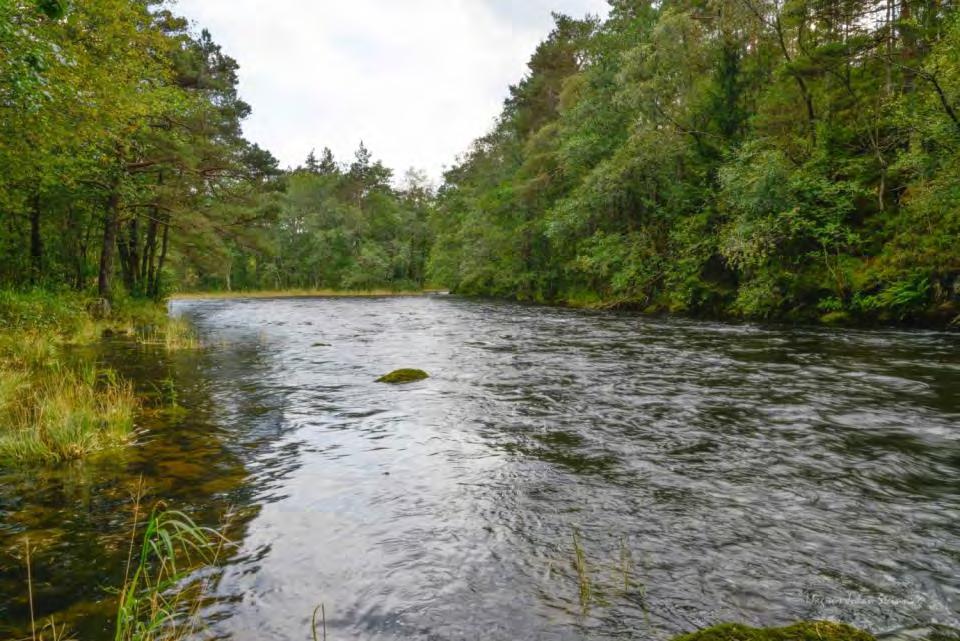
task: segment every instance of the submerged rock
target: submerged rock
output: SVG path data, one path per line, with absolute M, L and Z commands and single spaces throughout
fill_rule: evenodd
M 878 641 L 960 641 L 960 630 L 940 625 L 932 624 L 924 626 L 897 629 L 877 636 Z
M 737 624 L 721 624 L 696 632 L 677 637 L 672 641 L 877 641 L 873 635 L 844 624 L 824 621 L 800 622 L 783 628 L 754 628 Z
M 375 382 L 393 384 L 402 384 L 415 382 L 427 379 L 430 376 L 422 370 L 416 369 L 399 369 L 378 379 Z

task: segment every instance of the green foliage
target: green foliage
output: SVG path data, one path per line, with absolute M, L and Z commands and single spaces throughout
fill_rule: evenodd
M 532 55 L 526 76 L 511 89 L 495 128 L 476 142 L 435 193 L 424 177 L 411 172 L 402 183 L 362 145 L 349 163 L 338 163 L 329 150 L 311 154 L 301 168 L 281 173 L 270 154 L 243 139 L 240 125 L 251 109 L 236 93 L 238 66 L 204 31 L 195 34 L 163 4 L 130 0 L 1 0 L 0 5 L 0 211 L 0 286 L 87 290 L 95 284 L 101 298 L 160 297 L 173 290 L 418 289 L 431 282 L 467 294 L 598 305 L 626 305 L 704 315 L 811 320 L 838 313 L 856 321 L 949 323 L 960 310 L 960 21 L 953 3 L 909 0 L 878 14 L 872 2 L 853 0 L 838 11 L 816 0 L 735 0 L 614 3 L 606 22 L 555 15 L 555 28 Z
M 165 509 L 161 506 L 153 510 L 148 518 L 138 554 L 131 558 L 125 583 L 120 594 L 114 637 L 115 641 L 176 641 L 195 637 L 203 628 L 199 610 L 205 597 L 206 584 L 201 580 L 192 580 L 193 573 L 199 568 L 213 566 L 218 562 L 226 541 L 223 535 L 212 529 L 199 526 L 184 513 Z
M 904 2 L 886 18 L 876 19 L 871 2 L 850 2 L 841 14 L 811 0 L 787 3 L 723 0 L 718 2 L 616 3 L 605 24 L 583 23 L 573 30 L 564 18 L 532 58 L 527 78 L 511 91 L 498 125 L 446 177 L 432 224 L 437 238 L 428 263 L 431 278 L 459 292 L 594 305 L 625 305 L 709 315 L 816 320 L 827 313 L 861 321 L 948 322 L 960 312 L 960 218 L 960 119 L 960 22 L 952 5 L 933 2 Z
M 33 331 L 63 335 L 76 331 L 86 320 L 86 312 L 82 298 L 75 296 L 64 296 L 40 290 L 34 290 L 23 294 L 7 290 L 0 290 L 0 327 L 4 331 Z
M 160 298 L 170 286 L 171 268 L 224 256 L 227 245 L 252 242 L 250 229 L 271 215 L 265 204 L 277 173 L 274 159 L 241 137 L 241 123 L 251 110 L 236 94 L 237 66 L 204 32 L 191 34 L 186 21 L 173 15 L 163 3 L 128 0 L 89 0 L 69 4 L 63 0 L 1 0 L 0 5 L 0 190 L 0 286 L 89 289 L 95 283 L 101 297 L 129 295 Z
M 337 163 L 329 150 L 324 150 L 321 161 L 311 152 L 304 166 L 283 175 L 283 191 L 273 195 L 274 216 L 260 231 L 256 246 L 231 245 L 227 261 L 186 264 L 178 280 L 187 288 L 210 290 L 374 290 L 379 289 L 412 290 L 424 287 L 427 253 L 431 240 L 428 219 L 432 210 L 433 192 L 425 176 L 410 170 L 399 188 L 391 184 L 392 172 L 378 161 L 374 162 L 369 151 L 361 144 L 354 162 L 347 167 Z

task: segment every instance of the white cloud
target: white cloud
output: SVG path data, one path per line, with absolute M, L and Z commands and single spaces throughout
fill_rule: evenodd
M 606 12 L 605 0 L 336 0 L 179 0 L 175 10 L 210 30 L 215 40 L 240 63 L 241 94 L 255 111 L 244 127 L 248 137 L 274 152 L 283 165 L 298 165 L 312 148 L 330 147 L 340 160 L 349 160 L 361 139 L 375 155 L 400 173 L 410 166 L 426 169 L 434 178 L 477 138 L 488 130 L 499 112 L 509 84 L 519 81 L 532 50 L 551 28 L 550 9 L 577 15 Z

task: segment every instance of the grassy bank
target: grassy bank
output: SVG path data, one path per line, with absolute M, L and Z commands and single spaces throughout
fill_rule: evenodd
M 427 295 L 433 292 L 429 290 L 396 290 L 380 289 L 372 290 L 293 289 L 289 290 L 243 291 L 192 292 L 173 294 L 172 299 L 191 300 L 224 299 L 259 299 L 282 298 L 350 298 L 379 297 L 413 297 Z
M 76 348 L 96 343 L 104 336 L 119 336 L 143 345 L 153 345 L 171 350 L 196 348 L 198 343 L 190 327 L 182 320 L 169 318 L 165 306 L 144 301 L 123 301 L 106 310 L 82 295 L 41 292 L 19 293 L 0 291 L 0 465 L 56 463 L 82 458 L 94 452 L 122 446 L 130 440 L 139 403 L 131 385 L 112 371 L 99 366 L 92 352 Z

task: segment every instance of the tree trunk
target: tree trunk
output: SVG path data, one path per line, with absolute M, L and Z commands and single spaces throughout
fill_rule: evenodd
M 151 288 L 150 294 L 153 298 L 158 299 L 161 293 L 161 286 L 162 272 L 168 251 L 169 239 L 169 216 L 167 220 L 163 225 L 161 249 Z
M 129 225 L 129 231 L 128 246 L 129 256 L 130 288 L 132 292 L 140 292 L 140 286 L 141 282 L 140 273 L 140 217 L 136 216 L 131 221 Z
M 121 273 L 124 285 L 129 293 L 133 291 L 133 282 L 129 267 L 130 263 L 130 252 L 128 242 L 128 237 L 122 224 L 118 224 L 117 245 L 117 250 L 119 254 Z
M 917 40 L 910 24 L 913 15 L 910 0 L 901 0 L 899 17 L 901 24 L 906 26 L 901 28 L 901 55 L 904 72 L 903 85 L 903 93 L 908 94 L 913 92 L 915 88 L 916 73 L 914 69 L 914 62 L 917 56 Z
M 119 232 L 119 220 L 120 198 L 118 190 L 119 185 L 115 184 L 112 192 L 109 197 L 104 217 L 104 231 L 101 251 L 98 281 L 98 291 L 101 298 L 112 299 L 112 279 L 114 268 L 114 262 Z
M 804 79 L 798 72 L 792 70 L 791 74 L 794 78 L 797 84 L 805 106 L 807 114 L 808 126 L 812 141 L 816 143 L 816 112 L 811 91 Z M 774 22 L 774 26 L 780 47 L 783 55 L 788 64 L 793 64 L 793 58 L 790 53 L 786 40 L 780 16 L 777 15 Z
M 37 285 L 42 275 L 43 257 L 43 247 L 41 231 L 41 198 L 39 188 L 34 195 L 30 216 L 30 281 L 32 285 Z
M 144 289 L 149 293 L 152 285 L 156 255 L 156 250 L 158 230 L 158 223 L 157 218 L 158 212 L 154 211 L 154 215 L 149 220 L 143 252 L 141 268 L 141 277 L 144 284 Z

